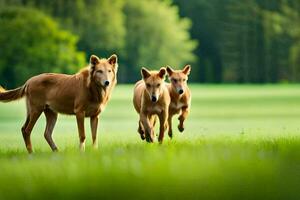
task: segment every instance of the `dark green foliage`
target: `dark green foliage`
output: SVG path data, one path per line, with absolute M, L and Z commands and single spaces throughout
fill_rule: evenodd
M 188 1 L 182 0 L 174 0 L 174 4 L 179 5 L 181 16 L 191 18 L 193 24 L 191 32 L 193 38 L 199 40 L 201 45 L 197 48 L 196 53 L 199 58 L 198 66 L 200 67 L 195 80 L 203 82 L 227 82 L 250 83 L 281 82 L 285 81 L 294 82 L 299 81 L 299 51 L 300 47 L 299 40 L 299 20 L 300 2 L 283 0 L 278 1 L 258 0 L 247 0 L 243 1 L 233 0 L 217 1 L 219 0 L 192 0 Z
M 0 0 L 0 5 L 14 5 L 37 8 L 55 18 L 63 28 L 70 31 L 78 36 L 78 41 L 77 48 L 86 53 L 87 59 L 92 53 L 104 57 L 116 52 L 119 56 L 120 65 L 119 82 L 131 82 L 140 78 L 139 70 L 141 66 L 156 68 L 169 64 L 175 67 L 180 67 L 195 60 L 197 58 L 192 54 L 197 42 L 190 39 L 189 30 L 191 24 L 189 20 L 179 18 L 178 12 L 178 8 L 167 2 L 163 2 L 158 0 L 132 0 L 128 1 L 118 0 L 62 0 L 45 1 L 35 0 L 18 0 L 12 1 Z
M 189 80 L 197 82 L 230 83 L 262 83 L 295 82 L 300 81 L 300 32 L 299 28 L 300 14 L 300 1 L 286 0 L 221 0 L 135 0 L 53 0 L 49 1 L 31 0 L 0 0 L 0 5 L 3 10 L 8 6 L 18 6 L 38 9 L 55 19 L 61 28 L 69 31 L 78 37 L 77 49 L 86 53 L 86 60 L 92 53 L 106 58 L 113 53 L 117 53 L 120 61 L 119 82 L 133 82 L 140 78 L 139 69 L 143 66 L 156 69 L 167 64 L 179 69 L 186 63 L 192 64 L 193 71 Z M 13 74 L 2 70 L 3 76 L 9 77 Z M 0 64 L 8 64 L 0 58 Z M 1 83 L 8 84 L 6 78 Z
M 37 74 L 50 71 L 68 73 L 76 71 L 78 67 L 84 65 L 84 54 L 76 51 L 76 47 L 77 37 L 66 31 L 60 29 L 55 21 L 41 12 L 33 9 L 28 9 L 13 7 L 6 7 L 0 10 L 0 42 L 1 46 L 0 53 L 0 76 L 1 84 L 9 88 L 15 86 L 23 84 L 30 77 Z
M 124 45 L 125 28 L 124 27 L 124 17 L 122 11 L 124 2 L 121 0 L 100 0 L 102 1 L 94 0 L 53 0 L 49 1 L 31 0 L 25 0 L 25 5 L 32 5 L 48 13 L 57 19 L 63 26 L 79 36 L 78 48 L 83 51 L 85 51 L 88 57 L 92 54 L 107 56 L 112 52 L 120 51 Z

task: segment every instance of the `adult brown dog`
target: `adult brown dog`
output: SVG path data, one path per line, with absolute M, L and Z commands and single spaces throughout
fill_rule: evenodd
M 134 94 L 133 103 L 136 110 L 140 115 L 138 131 L 144 141 L 145 137 L 147 142 L 154 142 L 154 138 L 155 138 L 153 129 L 155 124 L 155 115 L 159 116 L 160 124 L 160 129 L 158 141 L 161 143 L 163 142 L 164 133 L 168 126 L 167 122 L 168 116 L 168 109 L 170 102 L 170 98 L 169 93 L 164 81 L 166 72 L 166 68 L 161 68 L 159 72 L 155 71 L 149 71 L 143 67 L 141 71 L 143 80 L 138 81 L 135 86 L 134 90 Z
M 188 75 L 189 75 L 191 70 L 191 66 L 190 65 L 186 65 L 183 70 L 173 70 L 172 68 L 168 66 L 167 69 L 168 77 L 169 75 L 170 84 L 167 84 L 167 85 L 171 99 L 171 102 L 169 108 L 169 112 L 168 125 L 169 127 L 168 134 L 171 139 L 173 135 L 172 126 L 172 117 L 176 114 L 180 114 L 178 119 L 179 123 L 178 128 L 180 132 L 184 132 L 184 122 L 186 119 L 189 113 L 191 105 L 191 93 L 187 85 Z
M 71 115 L 76 115 L 80 142 L 80 149 L 85 150 L 85 142 L 84 117 L 90 117 L 91 130 L 92 134 L 93 146 L 97 149 L 97 134 L 98 116 L 105 107 L 110 98 L 111 93 L 117 82 L 116 76 L 118 68 L 117 60 L 117 56 L 113 55 L 107 59 L 100 59 L 93 54 L 90 58 L 90 65 L 79 72 L 77 74 L 71 75 L 48 73 L 35 76 L 29 79 L 23 86 L 16 89 L 6 91 L 2 88 L 0 92 L 0 101 L 7 102 L 19 99 L 26 96 L 27 116 L 26 121 L 22 128 L 22 132 L 26 147 L 30 154 L 32 151 L 32 146 L 30 137 L 33 127 L 43 111 L 47 120 L 44 136 L 53 151 L 57 151 L 57 147 L 52 138 L 52 133 L 57 120 L 58 113 L 61 113 Z

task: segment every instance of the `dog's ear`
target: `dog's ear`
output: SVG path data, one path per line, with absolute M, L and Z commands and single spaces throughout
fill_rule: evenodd
M 3 92 L 5 92 L 5 90 L 0 84 L 0 93 Z
M 167 66 L 166 69 L 169 76 L 171 76 L 174 72 L 174 70 L 169 66 Z
M 96 55 L 92 55 L 90 58 L 90 63 L 91 67 L 93 67 L 98 64 L 99 64 L 100 60 Z
M 184 74 L 189 75 L 191 70 L 191 65 L 186 65 L 182 71 Z
M 114 69 L 115 73 L 117 73 L 118 69 L 118 58 L 116 54 L 111 55 L 108 59 L 108 63 L 112 65 Z
M 115 65 L 117 63 L 118 59 L 117 55 L 115 54 L 111 55 L 108 59 L 108 61 L 111 65 Z
M 151 77 L 151 74 L 146 68 L 142 67 L 141 72 L 141 76 L 142 74 L 143 79 L 147 79 L 150 75 Z
M 158 74 L 160 78 L 164 78 L 165 74 L 166 74 L 166 70 L 163 66 L 161 69 L 160 67 L 160 70 Z

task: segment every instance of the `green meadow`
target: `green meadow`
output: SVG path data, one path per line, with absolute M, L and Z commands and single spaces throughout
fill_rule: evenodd
M 54 139 L 60 151 L 53 154 L 43 136 L 45 125 L 44 115 L 40 118 L 32 133 L 32 140 L 34 152 L 31 156 L 27 154 L 20 129 L 25 121 L 25 106 L 23 100 L 0 105 L 0 199 L 75 199 L 79 198 L 90 199 L 102 198 L 109 199 L 269 199 L 300 199 L 300 85 L 195 85 L 190 86 L 193 95 L 191 114 L 187 120 L 184 134 L 177 130 L 177 118 L 173 121 L 175 137 L 170 141 L 166 133 L 163 145 L 149 144 L 141 140 L 137 132 L 138 118 L 132 104 L 132 85 L 118 85 L 114 91 L 106 110 L 101 114 L 98 130 L 99 138 L 99 150 L 92 150 L 89 119 L 86 119 L 87 151 L 83 153 L 78 150 L 78 136 L 75 116 L 59 116 L 54 132 Z

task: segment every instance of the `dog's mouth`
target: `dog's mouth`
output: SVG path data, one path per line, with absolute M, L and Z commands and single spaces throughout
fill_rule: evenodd
M 98 88 L 104 90 L 106 90 L 108 86 L 107 86 L 104 84 L 101 83 L 103 82 L 95 81 L 95 83 L 97 87 Z

